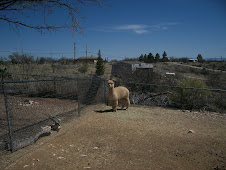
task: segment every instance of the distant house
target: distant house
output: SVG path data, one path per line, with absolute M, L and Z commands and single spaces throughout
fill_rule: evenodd
M 166 76 L 175 76 L 177 74 L 170 72 L 166 72 Z
M 119 77 L 125 75 L 133 74 L 134 72 L 138 72 L 150 70 L 153 71 L 153 65 L 151 64 L 142 63 L 138 61 L 122 61 L 120 62 L 119 62 L 112 64 L 112 70 L 111 75 L 115 77 Z
M 198 60 L 196 59 L 189 59 L 189 62 L 198 62 Z
M 81 62 L 86 63 L 84 62 L 92 63 L 96 63 L 98 58 L 99 57 L 88 56 L 90 57 L 81 57 L 77 59 L 77 62 Z

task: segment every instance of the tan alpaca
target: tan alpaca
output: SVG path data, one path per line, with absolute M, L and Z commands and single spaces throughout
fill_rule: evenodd
M 129 95 L 129 90 L 126 88 L 122 86 L 121 86 L 114 88 L 114 82 L 111 80 L 108 81 L 109 89 L 109 103 L 112 107 L 113 111 L 116 112 L 118 104 L 118 101 L 120 101 L 122 105 L 121 108 L 123 109 L 125 106 L 127 110 L 130 104 Z

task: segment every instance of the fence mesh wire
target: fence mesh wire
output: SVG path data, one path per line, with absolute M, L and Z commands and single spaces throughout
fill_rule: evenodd
M 0 90 L 0 149 L 3 150 L 6 148 L 6 143 L 3 141 L 10 141 L 8 133 L 8 124 L 6 112 L 5 105 L 3 89 L 3 87 L 1 83 Z
M 184 109 L 190 109 L 188 110 L 197 109 L 203 111 L 203 110 L 219 112 L 220 113 L 226 113 L 226 90 L 218 89 L 210 89 L 187 87 L 172 86 L 164 85 L 150 84 L 131 82 L 115 82 L 116 86 L 123 86 L 127 87 L 130 91 L 130 100 L 131 104 L 140 105 L 154 106 L 165 107 L 170 107 Z
M 80 115 L 80 110 L 87 105 L 93 105 L 99 103 L 108 103 L 108 91 L 107 80 L 96 76 L 89 78 L 78 78 L 74 79 L 64 78 L 57 78 L 45 80 L 11 81 L 6 81 L 1 83 L 0 92 L 0 143 L 1 149 L 7 147 L 13 151 L 33 143 L 37 134 L 41 131 L 41 127 L 53 124 L 54 120 L 53 117 L 59 118 L 64 122 Z M 201 109 L 215 111 L 225 113 L 226 107 L 226 90 L 208 89 L 199 89 L 195 88 L 161 85 L 130 82 L 121 82 L 115 81 L 115 87 L 124 86 L 128 88 L 130 92 L 130 100 L 131 104 L 138 105 L 156 106 L 165 107 L 176 107 L 182 109 Z M 9 133 L 9 128 L 8 123 L 10 119 L 11 136 L 11 140 Z M 6 104 L 8 108 L 9 120 L 7 120 L 7 115 Z M 4 96 L 4 91 L 6 92 L 6 96 Z
M 13 143 L 10 149 L 14 151 L 32 143 L 36 141 L 36 136 L 40 131 L 42 127 L 53 124 L 54 122 L 54 117 L 58 118 L 65 121 L 70 119 L 79 115 L 78 110 L 78 103 L 80 102 L 81 108 L 87 105 L 94 104 L 101 102 L 103 103 L 106 100 L 105 93 L 104 81 L 97 77 L 86 79 L 56 79 L 52 80 L 30 81 L 21 81 L 5 82 L 4 85 L 7 92 L 7 97 L 4 97 L 3 90 L 1 87 L 1 96 L 0 107 L 1 111 L 0 120 L 0 124 L 1 128 L 0 133 L 0 141 L 2 141 L 2 145 L 7 143 L 9 146 L 9 142 L 6 112 L 4 99 L 6 99 L 7 103 L 10 120 L 13 139 Z

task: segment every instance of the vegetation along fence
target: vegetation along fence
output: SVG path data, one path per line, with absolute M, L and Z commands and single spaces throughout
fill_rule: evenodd
M 89 78 L 55 78 L 52 80 L 37 80 L 15 81 L 2 81 L 0 89 L 0 145 L 1 149 L 7 149 L 12 151 L 12 152 L 35 142 L 38 138 L 44 134 L 42 127 L 56 123 L 60 121 L 66 121 L 78 116 L 80 116 L 82 108 L 88 105 L 100 103 L 107 103 L 108 88 L 107 87 L 107 80 L 96 76 Z M 171 107 L 183 109 L 193 109 L 217 111 L 221 113 L 225 113 L 226 107 L 226 90 L 176 86 L 161 85 L 130 82 L 122 82 L 116 81 L 115 86 L 123 85 L 130 90 L 130 98 L 131 104 L 138 105 L 142 105 L 166 107 Z
M 130 91 L 130 100 L 131 104 L 138 105 L 156 106 L 163 107 L 169 107 L 183 109 L 191 110 L 196 109 L 202 111 L 206 110 L 209 111 L 213 111 L 221 113 L 226 113 L 226 90 L 222 89 L 211 89 L 205 88 L 187 87 L 186 82 L 180 86 L 174 86 L 164 85 L 152 84 L 132 82 L 116 82 L 116 86 L 121 86 L 119 85 L 126 86 Z

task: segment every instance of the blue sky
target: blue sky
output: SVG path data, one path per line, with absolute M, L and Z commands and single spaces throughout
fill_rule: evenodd
M 63 56 L 69 58 L 73 58 L 73 43 L 76 42 L 76 57 L 85 56 L 86 44 L 88 49 L 88 55 L 97 55 L 98 50 L 101 50 L 103 59 L 107 57 L 109 60 L 116 59 L 123 59 L 127 57 L 131 58 L 138 57 L 142 54 L 147 54 L 151 52 L 154 56 L 158 52 L 161 56 L 164 50 L 168 56 L 181 57 L 196 58 L 199 53 L 205 58 L 219 58 L 222 56 L 226 58 L 226 0 L 132 0 L 106 0 L 107 5 L 102 8 L 93 6 L 86 7 L 81 10 L 81 14 L 88 19 L 80 21 L 83 28 L 83 34 L 74 34 L 68 30 L 62 30 L 57 32 L 53 32 L 41 34 L 32 30 L 20 27 L 19 33 L 12 30 L 7 23 L 0 21 L 0 57 L 6 57 L 13 52 L 22 52 L 31 54 L 35 56 L 54 57 L 59 58 Z M 61 18 L 57 16 L 53 20 L 57 21 Z M 33 20 L 30 22 L 39 22 L 36 16 L 37 21 Z

